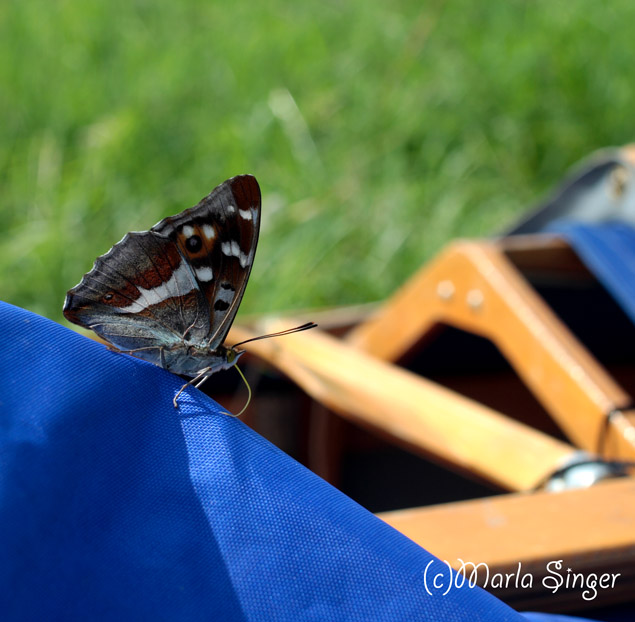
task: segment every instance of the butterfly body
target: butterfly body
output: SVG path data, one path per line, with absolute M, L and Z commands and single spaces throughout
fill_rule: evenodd
M 148 361 L 176 374 L 192 377 L 199 376 L 204 369 L 210 375 L 217 372 L 232 367 L 243 353 L 224 346 L 213 348 L 206 345 L 190 345 L 186 340 L 182 342 L 150 349 L 123 350 L 115 349 L 132 355 L 138 358 Z
M 64 315 L 70 321 L 93 330 L 115 349 L 156 364 L 175 373 L 203 379 L 215 372 L 233 366 L 241 353 L 223 345 L 239 306 L 253 263 L 258 239 L 261 201 L 259 186 L 253 176 L 242 175 L 226 180 L 195 206 L 175 216 L 166 218 L 147 231 L 129 233 L 107 253 L 96 260 L 92 270 L 66 296 Z

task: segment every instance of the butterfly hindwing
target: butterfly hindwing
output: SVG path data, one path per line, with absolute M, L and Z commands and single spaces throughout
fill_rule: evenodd
M 259 232 L 261 197 L 256 179 L 248 174 L 228 179 L 197 205 L 176 216 L 167 218 L 153 227 L 152 231 L 168 238 L 173 241 L 191 269 L 194 278 L 207 303 L 209 318 L 208 330 L 206 338 L 211 348 L 222 344 L 234 318 L 243 295 L 253 263 Z
M 68 292 L 63 313 L 71 321 L 93 330 L 100 336 L 121 350 L 150 349 L 178 343 L 189 327 L 192 338 L 203 337 L 207 332 L 207 303 L 190 270 L 173 241 L 151 232 L 134 232 L 128 234 L 106 254 L 97 259 L 92 270 L 83 277 L 82 281 Z M 150 359 L 158 358 L 158 352 L 148 352 Z

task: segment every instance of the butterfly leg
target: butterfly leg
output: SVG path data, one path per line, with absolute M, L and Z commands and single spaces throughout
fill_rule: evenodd
M 206 382 L 211 375 L 210 373 L 206 373 L 199 381 L 194 384 L 195 388 L 200 388 L 204 382 Z M 207 372 L 209 372 L 211 368 L 207 368 Z M 199 376 L 197 377 L 200 377 L 200 373 Z
M 203 369 L 193 378 L 182 386 L 178 392 L 175 396 L 173 400 L 174 407 L 178 408 L 177 402 L 178 398 L 181 394 L 187 387 L 192 385 L 198 388 L 205 380 L 209 377 L 211 368 L 208 367 Z

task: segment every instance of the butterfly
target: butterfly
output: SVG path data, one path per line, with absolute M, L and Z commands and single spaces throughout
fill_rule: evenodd
M 63 310 L 64 316 L 70 321 L 95 332 L 115 350 L 153 363 L 172 372 L 193 378 L 181 388 L 174 399 L 175 408 L 180 394 L 190 383 L 199 386 L 212 374 L 234 366 L 244 351 L 236 349 L 242 342 L 231 347 L 223 345 L 238 310 L 253 265 L 259 233 L 261 210 L 261 192 L 255 176 L 240 175 L 223 182 L 195 206 L 177 215 L 163 219 L 148 231 L 130 232 L 107 253 L 97 258 L 92 269 L 67 293 Z M 282 333 L 305 330 L 309 324 Z

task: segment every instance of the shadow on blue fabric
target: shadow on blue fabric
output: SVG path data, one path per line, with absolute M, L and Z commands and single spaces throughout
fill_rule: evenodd
M 422 575 L 431 555 L 304 468 L 240 422 L 221 413 L 219 406 L 197 390 L 189 388 L 175 411 L 171 400 L 182 384 L 181 379 L 151 364 L 108 351 L 104 346 L 28 312 L 0 302 L 2 357 L 0 361 L 0 526 L 0 608 L 3 620 L 157 620 L 195 622 L 201 620 L 344 620 L 517 621 L 528 620 L 480 588 L 453 589 L 446 595 L 427 591 Z M 558 617 L 533 613 L 530 620 L 546 622 Z

